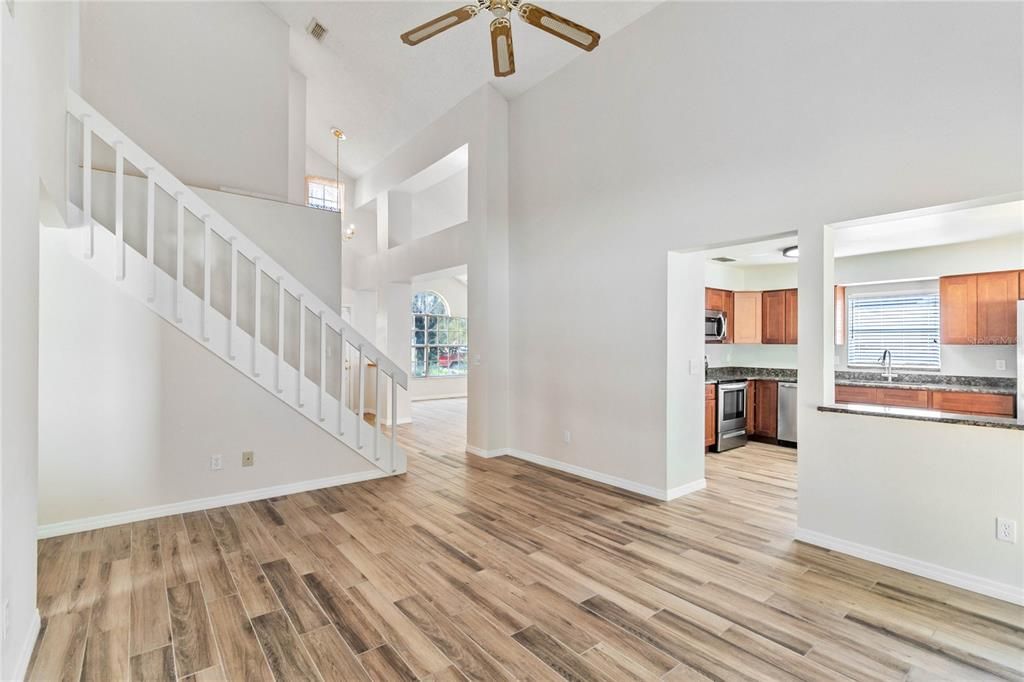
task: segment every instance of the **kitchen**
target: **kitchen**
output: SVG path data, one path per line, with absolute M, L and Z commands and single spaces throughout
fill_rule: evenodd
M 853 229 L 837 234 L 835 246 L 835 398 L 821 410 L 989 426 L 1015 426 L 1018 413 L 1018 309 L 1024 306 L 1024 242 L 1019 201 Z M 742 446 L 751 440 L 795 447 L 797 442 L 796 405 L 798 330 L 797 247 L 795 238 L 782 238 L 707 251 L 705 274 L 705 450 L 714 453 Z

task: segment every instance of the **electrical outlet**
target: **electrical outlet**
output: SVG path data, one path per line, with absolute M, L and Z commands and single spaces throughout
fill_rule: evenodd
M 570 431 L 566 429 L 563 433 L 563 441 L 566 445 L 571 443 L 572 435 Z
M 997 361 L 996 359 L 996 369 L 1000 371 L 1002 371 L 1006 370 L 1006 361 L 1002 359 L 998 359 Z
M 996 536 L 997 540 L 1012 543 L 1017 543 L 1017 529 L 1015 520 L 1008 519 L 997 517 L 996 522 Z
M 213 455 L 210 459 L 210 471 L 217 471 L 223 469 L 222 456 L 220 455 Z
M 243 451 L 242 456 L 242 467 L 252 467 L 254 464 L 254 451 Z

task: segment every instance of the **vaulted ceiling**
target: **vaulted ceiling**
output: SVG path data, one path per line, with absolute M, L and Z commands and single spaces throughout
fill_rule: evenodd
M 482 85 L 491 82 L 505 97 L 512 99 L 571 61 L 587 54 L 562 41 L 513 19 L 513 33 L 517 73 L 501 80 L 493 76 L 487 17 L 481 16 L 413 48 L 399 40 L 400 33 L 463 4 L 465 0 L 445 2 L 268 2 L 268 7 L 291 27 L 291 63 L 307 77 L 307 142 L 312 149 L 333 162 L 335 150 L 329 130 L 334 125 L 344 129 L 349 138 L 343 146 L 342 168 L 356 178 Z M 656 2 L 543 2 L 538 4 L 597 30 L 604 40 L 654 7 Z M 312 17 L 316 17 L 329 31 L 323 43 L 318 43 L 305 32 Z

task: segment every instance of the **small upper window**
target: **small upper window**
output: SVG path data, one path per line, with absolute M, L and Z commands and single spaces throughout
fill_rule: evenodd
M 436 315 L 445 316 L 449 315 L 449 309 L 446 300 L 438 293 L 431 291 L 424 291 L 415 293 L 412 300 L 412 314 L 417 314 Z
M 306 176 L 307 206 L 320 209 L 338 212 L 344 204 L 344 184 L 339 184 L 334 180 L 313 176 Z

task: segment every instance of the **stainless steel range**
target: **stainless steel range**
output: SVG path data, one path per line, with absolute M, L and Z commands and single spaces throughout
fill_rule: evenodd
M 747 401 L 748 381 L 736 381 L 720 382 L 717 386 L 717 411 L 716 440 L 713 448 L 715 452 L 721 452 L 745 445 L 747 441 L 746 427 L 747 415 Z

